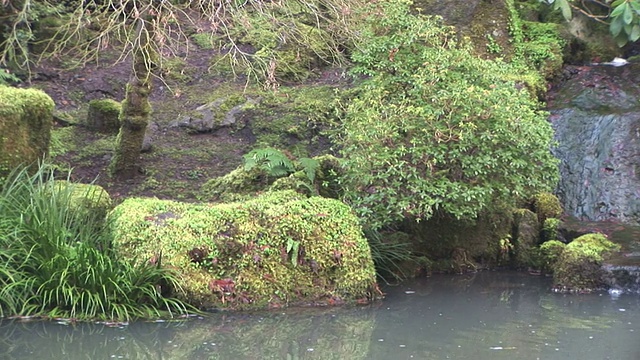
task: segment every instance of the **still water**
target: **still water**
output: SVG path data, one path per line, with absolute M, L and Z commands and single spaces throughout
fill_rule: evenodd
M 347 308 L 303 309 L 245 314 L 213 314 L 204 319 L 159 323 L 137 322 L 120 328 L 94 324 L 63 325 L 52 322 L 17 323 L 5 321 L 0 323 L 0 359 L 295 359 L 511 359 L 593 359 L 640 360 L 640 294 L 626 294 L 612 297 L 609 293 L 582 295 L 563 295 L 549 292 L 550 279 L 518 273 L 483 272 L 471 275 L 440 275 L 386 288 L 387 298 L 373 305 Z

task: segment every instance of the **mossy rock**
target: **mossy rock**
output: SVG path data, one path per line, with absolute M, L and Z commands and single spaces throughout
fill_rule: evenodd
M 513 258 L 514 266 L 519 268 L 536 267 L 537 261 L 537 252 L 536 245 L 538 244 L 540 236 L 538 218 L 535 213 L 527 209 L 517 209 L 514 213 L 514 242 L 513 250 L 514 254 Z
M 600 288 L 604 285 L 603 280 L 603 271 L 602 267 L 603 261 L 613 253 L 620 250 L 620 246 L 607 239 L 605 235 L 598 233 L 582 235 L 567 245 L 553 265 L 554 283 L 557 288 L 568 291 L 590 291 Z
M 86 122 L 87 127 L 94 130 L 104 133 L 117 134 L 120 128 L 120 122 L 119 117 L 122 107 L 120 103 L 111 99 L 102 99 L 100 100 L 93 100 L 89 102 L 89 107 Z
M 375 271 L 369 246 L 363 236 L 358 220 L 348 206 L 336 200 L 317 197 L 308 198 L 291 191 L 267 193 L 250 201 L 221 204 L 194 204 L 146 198 L 130 198 L 115 208 L 109 215 L 109 227 L 115 249 L 124 257 L 132 260 L 153 262 L 176 270 L 181 279 L 184 292 L 175 294 L 197 307 L 243 309 L 277 307 L 299 303 L 335 302 L 350 301 L 371 297 L 375 288 Z
M 537 194 L 533 197 L 533 205 L 535 213 L 538 215 L 539 223 L 543 225 L 547 218 L 559 218 L 563 213 L 562 205 L 556 196 L 550 193 L 546 192 L 542 192 Z
M 11 170 L 21 165 L 31 165 L 42 159 L 48 153 L 53 117 L 54 102 L 49 96 L 40 90 L 30 89 L 18 89 L 0 85 L 0 179 L 5 178 Z

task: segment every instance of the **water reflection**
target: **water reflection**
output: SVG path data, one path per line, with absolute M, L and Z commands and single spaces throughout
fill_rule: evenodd
M 640 296 L 622 294 L 612 298 L 608 293 L 585 295 L 562 295 L 549 292 L 549 279 L 513 273 L 480 273 L 466 276 L 436 276 L 387 289 L 387 298 L 382 302 L 366 307 L 294 310 L 245 314 L 213 314 L 206 319 L 161 323 L 137 322 L 123 328 L 114 328 L 93 324 L 66 326 L 46 322 L 18 323 L 5 321 L 0 324 L 0 359 L 105 359 L 110 358 L 143 359 L 513 359 L 640 359 L 640 346 L 637 341 L 640 329 Z

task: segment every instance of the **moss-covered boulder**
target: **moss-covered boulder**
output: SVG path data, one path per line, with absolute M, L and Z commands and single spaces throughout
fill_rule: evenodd
M 87 127 L 103 133 L 116 134 L 118 133 L 120 126 L 119 116 L 122 108 L 120 103 L 111 99 L 103 99 L 99 100 L 93 100 L 89 102 L 89 107 L 86 122 Z
M 237 309 L 279 307 L 294 303 L 332 303 L 370 298 L 376 286 L 374 268 L 368 243 L 363 237 L 359 222 L 348 206 L 336 200 L 317 197 L 307 198 L 292 191 L 268 192 L 250 201 L 221 204 L 192 204 L 145 198 L 128 198 L 110 213 L 109 224 L 114 246 L 122 256 L 139 261 L 147 261 L 176 269 L 181 277 L 184 293 L 176 294 L 196 306 L 206 308 L 228 308 Z
M 53 116 L 54 102 L 48 95 L 41 91 L 33 89 L 22 89 L 0 86 L 0 179 L 4 178 L 12 169 L 22 164 L 27 164 L 35 163 L 48 153 Z
M 581 236 L 567 245 L 554 262 L 552 266 L 554 277 L 554 283 L 557 289 L 564 291 L 588 291 L 597 289 L 603 286 L 603 272 L 602 265 L 604 260 L 613 253 L 620 250 L 620 246 L 607 239 L 605 235 L 598 233 L 594 233 Z

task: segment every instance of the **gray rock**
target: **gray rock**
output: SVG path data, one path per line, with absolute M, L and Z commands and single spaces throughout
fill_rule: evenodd
M 147 128 L 145 134 L 143 141 L 142 147 L 141 148 L 141 152 L 146 153 L 151 152 L 153 149 L 153 139 L 160 129 L 159 125 L 155 122 L 151 122 Z
M 184 116 L 179 119 L 174 121 L 169 124 L 169 128 L 184 128 L 191 132 L 200 133 L 204 133 L 213 132 L 221 128 L 238 126 L 238 119 L 245 111 L 248 108 L 259 103 L 259 99 L 255 99 L 247 98 L 245 103 L 235 106 L 225 113 L 222 114 L 221 107 L 229 98 L 219 98 L 209 103 L 199 106 L 193 110 L 191 115 Z

